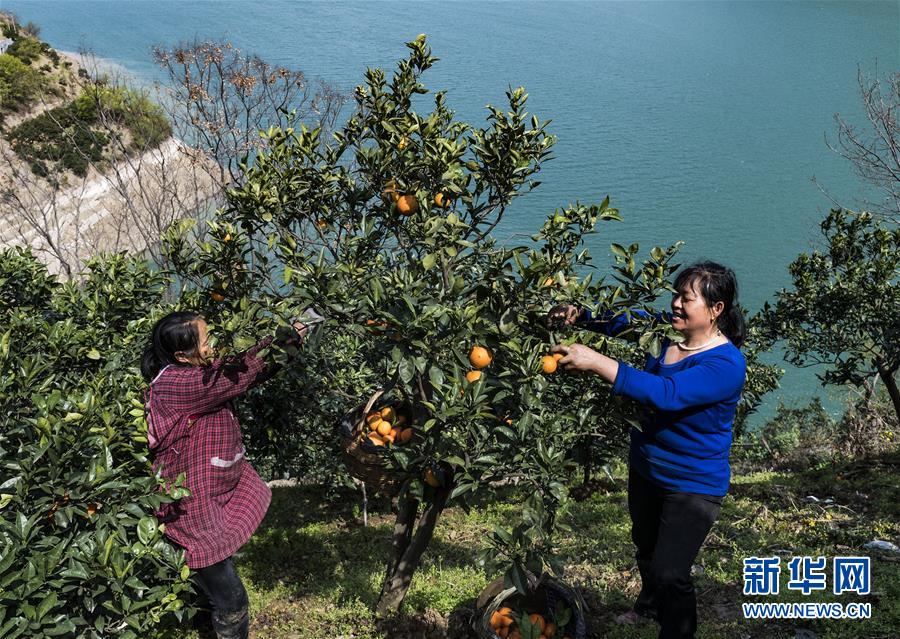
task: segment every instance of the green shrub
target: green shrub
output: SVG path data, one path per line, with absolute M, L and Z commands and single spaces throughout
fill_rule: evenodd
M 108 132 L 99 129 L 97 123 L 101 116 L 129 131 L 131 136 L 130 149 L 137 152 L 156 147 L 171 135 L 171 128 L 162 109 L 143 94 L 127 88 L 106 86 L 99 84 L 84 89 L 71 103 L 48 111 L 25 121 L 10 131 L 9 140 L 16 153 L 31 166 L 33 173 L 47 177 L 55 163 L 61 170 L 71 171 L 80 176 L 86 175 L 90 165 L 102 162 L 110 140 L 109 133 L 116 134 L 116 129 Z M 11 58 L 28 72 L 32 70 Z M 0 83 L 0 97 L 4 87 Z
M 49 308 L 54 290 L 58 285 L 55 279 L 48 274 L 43 264 L 37 261 L 30 252 L 21 248 L 12 248 L 3 252 L 0 264 L 0 316 L 17 310 L 36 309 L 40 310 Z
M 17 58 L 27 65 L 31 65 L 35 61 L 41 57 L 42 51 L 42 45 L 40 41 L 33 37 L 19 37 L 11 44 L 6 53 Z
M 33 171 L 39 175 L 48 171 L 49 163 L 58 163 L 62 170 L 70 170 L 80 176 L 85 176 L 90 164 L 102 161 L 104 151 L 109 141 L 106 134 L 91 127 L 92 120 L 80 119 L 71 104 L 50 110 L 23 122 L 9 132 L 9 139 L 12 147 L 20 157 L 31 164 Z
M 759 428 L 745 433 L 738 442 L 735 458 L 738 462 L 748 463 L 755 467 L 804 469 L 837 457 L 838 453 L 836 445 L 839 439 L 839 422 L 833 419 L 817 398 L 806 406 L 795 408 L 779 404 L 775 415 Z
M 745 433 L 736 440 L 735 460 L 739 464 L 745 464 L 753 468 L 797 469 L 802 470 L 838 459 L 858 459 L 881 453 L 896 445 L 899 425 L 886 389 L 882 386 L 868 396 L 860 396 L 848 389 L 846 408 L 842 416 L 834 418 L 825 409 L 818 398 L 803 407 L 795 408 L 779 405 L 776 415 L 759 428 Z
M 130 131 L 132 138 L 131 147 L 136 150 L 143 150 L 156 147 L 171 135 L 171 127 L 161 107 L 153 102 L 144 94 L 136 90 L 120 86 L 112 87 L 99 83 L 82 92 L 73 103 L 74 111 L 80 119 L 94 121 L 101 113 Z
M 140 394 L 144 384 L 135 366 L 153 315 L 165 310 L 160 303 L 166 282 L 141 262 L 120 255 L 91 261 L 84 285 L 56 284 L 31 254 L 21 250 L 0 251 L 0 325 L 6 328 L 0 339 L 0 545 L 0 634 L 3 638 L 56 636 L 79 637 L 138 637 L 183 618 L 189 585 L 182 552 L 167 542 L 153 514 L 155 508 L 184 494 L 176 485 L 165 492 L 159 479 L 152 475 L 146 455 L 146 430 Z
M 8 54 L 0 54 L 0 109 L 17 110 L 29 105 L 35 98 L 46 83 L 40 73 L 25 64 L 17 58 Z

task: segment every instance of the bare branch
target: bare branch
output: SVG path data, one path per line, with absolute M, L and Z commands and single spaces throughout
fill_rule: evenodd
M 857 175 L 874 186 L 883 193 L 883 201 L 871 204 L 872 211 L 879 213 L 895 221 L 900 220 L 900 129 L 897 116 L 900 109 L 900 72 L 891 74 L 883 84 L 876 70 L 872 78 L 868 77 L 859 69 L 857 78 L 867 123 L 863 131 L 858 130 L 853 124 L 848 122 L 837 112 L 834 117 L 838 130 L 836 143 L 829 142 L 826 135 L 826 143 L 830 149 L 851 162 Z

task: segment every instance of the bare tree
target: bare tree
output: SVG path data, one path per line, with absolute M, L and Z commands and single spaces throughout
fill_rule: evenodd
M 300 71 L 272 67 L 257 57 L 245 55 L 231 45 L 206 42 L 189 47 L 155 51 L 155 59 L 168 70 L 170 83 L 154 94 L 82 53 L 77 70 L 69 79 L 68 103 L 45 95 L 29 116 L 42 118 L 40 139 L 51 149 L 66 148 L 52 157 L 28 158 L 27 149 L 12 127 L 0 142 L 0 244 L 29 244 L 53 272 L 68 278 L 76 277 L 85 261 L 96 252 L 147 251 L 149 258 L 166 267 L 167 258 L 159 243 L 170 224 L 183 218 L 203 218 L 224 201 L 225 189 L 242 181 L 241 161 L 265 143 L 258 133 L 274 124 L 285 126 L 305 121 L 311 127 L 329 128 L 346 100 L 339 92 L 321 82 L 314 92 Z
M 830 142 L 826 135 L 826 143 L 832 150 L 851 162 L 857 175 L 877 188 L 884 196 L 883 201 L 866 203 L 870 210 L 896 222 L 900 220 L 900 129 L 897 124 L 900 111 L 900 72 L 893 73 L 883 82 L 878 76 L 877 69 L 871 78 L 859 70 L 857 79 L 867 121 L 861 129 L 846 120 L 838 113 L 834 116 L 838 128 L 836 143 Z
M 247 54 L 227 42 L 202 41 L 167 49 L 154 49 L 154 59 L 167 72 L 168 79 L 164 86 L 169 98 L 162 101 L 173 124 L 175 135 L 214 160 L 218 173 L 215 180 L 222 185 L 240 185 L 243 179 L 241 161 L 247 155 L 252 155 L 266 143 L 258 134 L 272 126 L 288 128 L 304 123 L 310 128 L 330 129 L 347 98 L 334 87 L 322 81 L 310 83 L 302 71 L 272 66 L 258 56 Z

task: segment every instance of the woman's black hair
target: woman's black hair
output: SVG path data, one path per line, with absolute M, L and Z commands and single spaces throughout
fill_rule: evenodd
M 199 349 L 199 333 L 196 322 L 201 318 L 200 314 L 184 311 L 170 313 L 158 320 L 153 327 L 149 346 L 144 351 L 141 361 L 141 374 L 147 382 L 152 381 L 164 366 L 172 364 L 180 364 L 175 357 L 175 352 L 197 353 Z
M 724 304 L 723 312 L 717 318 L 718 329 L 738 348 L 742 345 L 746 336 L 746 325 L 742 310 L 737 302 L 738 285 L 734 272 L 729 268 L 711 261 L 705 261 L 696 263 L 682 270 L 676 277 L 674 284 L 676 290 L 681 291 L 694 285 L 696 290 L 702 295 L 710 308 L 720 301 Z

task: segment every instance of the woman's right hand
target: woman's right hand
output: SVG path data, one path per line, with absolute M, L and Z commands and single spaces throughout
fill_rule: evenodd
M 564 326 L 570 326 L 574 325 L 581 313 L 581 309 L 578 306 L 570 304 L 562 304 L 556 306 L 550 310 L 547 316 L 547 324 L 552 328 L 558 328 Z

